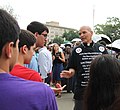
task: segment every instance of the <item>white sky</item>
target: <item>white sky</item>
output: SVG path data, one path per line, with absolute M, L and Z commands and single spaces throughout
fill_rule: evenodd
M 26 29 L 27 25 L 31 22 L 34 21 L 38 21 L 44 23 L 51 21 L 55 21 L 59 22 L 59 25 L 65 27 L 78 29 L 83 25 L 88 25 L 92 27 L 93 25 L 93 6 L 95 10 L 94 17 L 94 24 L 101 24 L 106 22 L 107 17 L 116 17 L 120 18 L 120 11 L 119 13 L 120 8 L 119 4 L 119 0 L 0 0 L 0 6 L 9 5 L 14 9 L 14 13 L 18 15 L 18 22 L 21 28 Z

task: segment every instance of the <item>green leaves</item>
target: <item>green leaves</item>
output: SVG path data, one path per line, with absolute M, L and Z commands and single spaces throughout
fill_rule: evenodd
M 68 31 L 70 32 L 65 32 L 62 37 L 69 41 L 72 41 L 72 39 L 77 38 L 79 38 L 79 35 L 77 31 Z
M 118 39 L 120 39 L 120 22 L 119 18 L 115 17 L 108 17 L 106 23 L 104 24 L 99 24 L 95 25 L 94 30 L 96 34 L 104 34 L 108 36 L 109 37 L 111 37 L 109 38 L 113 41 L 112 42 Z

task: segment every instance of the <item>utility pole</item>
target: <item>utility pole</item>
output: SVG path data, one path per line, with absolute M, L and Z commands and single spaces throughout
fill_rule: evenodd
M 94 31 L 94 27 L 95 19 L 95 5 L 93 5 L 93 29 Z

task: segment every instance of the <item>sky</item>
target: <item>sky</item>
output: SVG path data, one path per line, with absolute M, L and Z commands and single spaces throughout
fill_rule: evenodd
M 77 29 L 79 30 L 80 27 L 84 25 L 87 25 L 93 28 L 94 25 L 99 24 L 104 24 L 106 21 L 108 16 L 109 17 L 116 17 L 120 18 L 120 16 L 119 9 L 120 11 L 119 1 L 117 0 L 0 0 L 0 6 L 4 6 L 9 5 L 13 8 L 14 12 L 18 17 L 17 21 L 22 29 L 26 29 L 27 25 L 31 22 L 34 21 L 38 21 L 42 23 L 53 21 L 59 22 L 59 25 L 63 27 L 65 27 Z M 94 17 L 92 16 L 94 15 Z M 93 13 L 94 11 L 94 14 Z

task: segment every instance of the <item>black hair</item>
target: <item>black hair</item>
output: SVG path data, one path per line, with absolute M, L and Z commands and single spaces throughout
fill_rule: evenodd
M 35 21 L 31 22 L 27 27 L 27 30 L 31 31 L 34 35 L 37 31 L 39 34 L 40 34 L 45 31 L 48 33 L 49 33 L 49 31 L 47 27 L 43 24 L 39 22 Z
M 2 53 L 2 50 L 5 44 L 9 42 L 13 42 L 15 44 L 13 46 L 15 47 L 16 46 L 16 42 L 18 38 L 19 38 L 20 28 L 16 20 L 6 11 L 2 9 L 0 9 L 0 57 Z
M 65 47 L 69 46 L 71 49 L 71 44 L 65 44 Z
M 29 32 L 31 31 L 21 29 L 21 32 L 19 36 L 19 45 L 18 46 L 20 51 L 20 48 L 24 46 L 25 44 L 30 51 L 30 47 L 34 45 L 36 43 L 36 39 L 33 33 Z
M 120 62 L 115 58 L 109 55 L 102 55 L 100 56 L 95 58 L 92 62 L 90 68 L 90 77 L 89 81 L 88 86 L 86 89 L 84 99 L 84 108 L 87 108 L 83 110 L 107 110 L 114 101 L 118 94 L 118 92 L 117 92 L 120 88 Z

